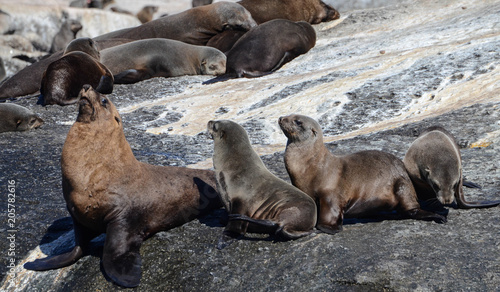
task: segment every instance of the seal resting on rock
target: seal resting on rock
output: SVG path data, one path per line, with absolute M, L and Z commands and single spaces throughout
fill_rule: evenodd
M 308 195 L 272 174 L 266 167 L 258 155 L 252 148 L 247 134 L 243 127 L 234 122 L 227 120 L 220 120 L 216 121 L 209 121 L 207 127 L 214 141 L 213 163 L 216 175 L 218 191 L 225 207 L 229 214 L 229 221 L 223 234 L 229 238 L 222 237 L 218 247 L 221 248 L 227 245 L 227 239 L 245 235 L 248 227 L 250 232 L 254 232 L 274 234 L 285 240 L 300 238 L 311 233 L 316 223 L 316 206 L 314 202 Z
M 133 83 L 155 77 L 172 77 L 186 75 L 219 75 L 225 73 L 226 63 L 226 56 L 220 51 L 212 47 L 190 45 L 179 41 L 164 39 L 147 39 L 132 42 L 112 47 L 101 51 L 101 61 L 114 75 L 114 83 L 120 84 L 127 83 Z
M 61 268 L 73 264 L 86 253 L 91 239 L 105 231 L 106 235 L 102 258 L 102 267 L 111 280 L 124 287 L 134 287 L 139 284 L 141 276 L 141 257 L 139 251 L 143 241 L 158 232 L 168 230 L 192 220 L 205 211 L 220 207 L 221 203 L 215 190 L 215 176 L 213 171 L 169 166 L 156 166 L 140 162 L 135 158 L 123 132 L 122 121 L 117 110 L 110 100 L 94 90 L 89 85 L 85 85 L 80 93 L 78 118 L 69 131 L 62 151 L 61 164 L 63 192 L 67 207 L 74 223 L 76 245 L 71 252 L 25 263 L 24 268 L 31 270 L 44 270 Z
M 443 205 L 448 205 L 456 202 L 457 207 L 462 209 L 494 207 L 500 204 L 500 201 L 471 202 L 467 202 L 464 196 L 462 186 L 464 183 L 462 173 L 462 161 L 459 147 L 453 135 L 443 128 L 435 126 L 424 130 L 414 142 L 410 146 L 403 160 L 405 166 L 416 190 L 418 198 L 423 201 L 433 200 L 437 200 Z
M 96 88 L 97 92 L 108 94 L 112 92 L 114 80 L 112 74 L 106 66 L 99 62 L 100 54 L 94 41 L 89 38 L 80 38 L 74 40 L 69 43 L 62 57 L 49 65 L 43 75 L 42 79 L 38 104 L 45 105 L 57 104 L 62 106 L 70 104 L 76 103 L 78 99 L 78 95 L 83 85 L 88 84 Z
M 293 21 L 305 21 L 313 24 L 317 24 L 321 22 L 326 22 L 340 18 L 339 12 L 332 7 L 319 0 L 248 0 L 242 0 L 237 2 L 247 9 L 251 14 L 255 21 L 259 24 L 275 19 L 285 19 Z
M 16 104 L 10 103 L 0 103 L 0 133 L 4 132 L 13 131 L 25 131 L 40 127 L 44 122 L 43 120 L 30 110 L 22 106 Z
M 441 215 L 422 210 L 419 205 L 414 188 L 402 161 L 398 158 L 391 154 L 376 150 L 362 151 L 343 156 L 332 155 L 323 143 L 323 135 L 320 125 L 312 118 L 301 115 L 292 115 L 279 118 L 279 125 L 288 139 L 284 158 L 287 171 L 293 184 L 313 198 L 318 206 L 318 220 L 316 228 L 324 232 L 333 234 L 342 230 L 343 218 L 365 216 L 375 214 L 382 211 L 396 210 L 410 218 L 421 220 L 432 220 L 438 223 L 446 223 L 446 218 Z
M 296 57 L 309 51 L 316 44 L 316 34 L 313 27 L 309 23 L 302 21 L 297 22 L 281 19 L 275 19 L 262 24 L 252 29 L 239 38 L 227 53 L 226 73 L 216 78 L 204 82 L 204 84 L 209 84 L 234 78 L 249 77 L 258 77 L 272 73 Z

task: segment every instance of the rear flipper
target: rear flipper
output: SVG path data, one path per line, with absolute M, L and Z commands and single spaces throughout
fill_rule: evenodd
M 265 233 L 276 236 L 283 240 L 290 240 L 299 238 L 308 235 L 312 233 L 312 229 L 307 231 L 303 231 L 291 230 L 285 226 L 281 226 L 281 225 L 270 220 L 255 219 L 245 215 L 237 214 L 229 214 L 229 221 L 242 220 L 250 223 L 256 225 L 253 229 L 261 233 Z
M 224 74 L 208 80 L 202 83 L 202 85 L 212 84 L 215 83 L 225 81 L 232 79 L 238 78 L 237 74 L 233 73 L 228 73 Z
M 130 288 L 138 286 L 140 284 L 141 274 L 141 268 L 142 260 L 139 252 L 143 239 L 138 235 L 129 233 L 129 228 L 120 224 L 120 220 L 116 220 L 109 223 L 107 227 L 106 238 L 103 251 L 102 261 L 102 265 L 106 274 L 112 281 L 121 286 Z
M 415 209 L 409 210 L 405 212 L 407 216 L 413 219 L 419 220 L 430 221 L 434 221 L 437 223 L 446 223 L 447 221 L 446 217 L 439 214 L 438 214 L 423 210 L 416 208 L 418 209 Z
M 72 265 L 76 262 L 83 256 L 83 252 L 80 246 L 75 246 L 72 251 L 64 254 L 52 256 L 41 259 L 37 259 L 32 262 L 28 262 L 24 264 L 24 268 L 28 270 L 41 271 L 56 269 Z

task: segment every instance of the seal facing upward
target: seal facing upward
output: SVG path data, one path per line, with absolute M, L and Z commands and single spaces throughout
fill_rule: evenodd
M 143 241 L 158 232 L 168 230 L 196 218 L 201 212 L 221 207 L 220 202 L 215 190 L 215 176 L 213 171 L 169 166 L 156 166 L 140 162 L 135 158 L 123 132 L 122 121 L 116 108 L 109 99 L 95 91 L 90 85 L 85 85 L 80 93 L 79 112 L 77 119 L 68 133 L 62 152 L 61 163 L 63 192 L 68 210 L 74 222 L 75 234 L 75 248 L 70 252 L 26 263 L 24 267 L 31 270 L 44 270 L 60 268 L 73 264 L 87 252 L 90 240 L 102 233 L 106 233 L 102 259 L 103 270 L 111 280 L 124 287 L 134 287 L 139 284 L 141 276 L 141 257 L 139 252 Z
M 439 223 L 446 223 L 446 218 L 441 215 L 421 210 L 411 181 L 401 160 L 391 154 L 374 150 L 357 152 L 353 154 L 342 156 L 334 156 L 323 143 L 323 135 L 320 125 L 312 118 L 301 115 L 291 115 L 279 118 L 279 125 L 288 139 L 285 154 L 285 165 L 293 184 L 313 198 L 318 205 L 318 219 L 317 228 L 327 233 L 335 233 L 341 231 L 344 217 L 357 217 L 375 214 L 381 211 L 396 210 L 411 218 L 421 220 L 433 220 Z

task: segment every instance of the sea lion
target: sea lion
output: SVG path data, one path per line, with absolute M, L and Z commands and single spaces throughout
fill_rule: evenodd
M 320 125 L 312 118 L 301 115 L 291 115 L 279 118 L 279 125 L 288 139 L 284 158 L 287 171 L 293 184 L 313 198 L 318 205 L 318 220 L 316 228 L 324 232 L 333 234 L 342 230 L 343 218 L 364 216 L 374 214 L 381 211 L 389 211 L 396 210 L 410 218 L 421 220 L 432 220 L 438 223 L 446 223 L 446 218 L 441 215 L 422 210 L 419 205 L 414 188 L 402 161 L 398 158 L 391 154 L 376 150 L 362 151 L 342 156 L 334 156 L 323 143 L 323 135 Z
M 153 20 L 153 16 L 158 10 L 158 6 L 146 5 L 148 6 L 144 6 L 136 15 L 136 17 L 142 22 L 140 23 L 145 23 L 149 22 Z
M 25 131 L 40 127 L 44 122 L 43 120 L 30 110 L 22 106 L 16 104 L 8 103 L 0 103 L 0 132 L 17 131 Z
M 108 94 L 112 92 L 113 88 L 113 76 L 110 70 L 99 61 L 100 55 L 95 43 L 91 38 L 80 38 L 74 40 L 69 43 L 63 56 L 49 65 L 44 73 L 42 78 L 38 103 L 44 106 L 47 105 L 57 104 L 62 106 L 72 104 L 77 102 L 79 93 L 83 85 L 88 84 L 95 87 L 98 92 Z
M 208 121 L 207 129 L 214 141 L 213 163 L 217 181 L 217 187 L 223 203 L 229 214 L 229 221 L 223 234 L 232 237 L 244 235 L 249 227 L 250 232 L 268 233 L 276 235 L 285 240 L 294 239 L 305 236 L 311 233 L 316 223 L 316 206 L 313 200 L 300 190 L 275 176 L 267 169 L 258 155 L 252 148 L 247 134 L 243 127 L 234 122 L 228 120 Z M 219 242 L 219 248 L 224 246 L 225 242 Z
M 179 41 L 164 39 L 146 39 L 132 42 L 117 46 L 105 49 L 101 51 L 101 61 L 114 75 L 114 83 L 118 84 L 129 83 L 133 83 L 155 77 L 170 77 L 186 75 L 219 75 L 225 73 L 226 63 L 226 56 L 220 51 L 214 48 L 187 44 Z
M 227 53 L 240 38 L 246 33 L 245 31 L 237 30 L 226 30 L 214 36 L 207 42 L 206 46 L 212 47 L 217 49 L 221 51 L 222 52 Z
M 122 121 L 116 108 L 110 100 L 86 84 L 80 92 L 79 111 L 76 121 L 70 129 L 62 150 L 61 163 L 63 192 L 68 210 L 74 222 L 76 247 L 70 252 L 41 259 L 26 263 L 24 267 L 30 270 L 41 270 L 56 269 L 73 264 L 86 253 L 90 240 L 102 233 L 106 233 L 102 259 L 103 270 L 111 280 L 124 287 L 134 287 L 139 284 L 141 276 L 141 257 L 139 252 L 142 242 L 157 232 L 168 230 L 192 220 L 204 212 L 222 207 L 215 189 L 215 176 L 213 171 L 169 166 L 156 166 L 140 162 L 135 158 L 123 132 Z
M 410 146 L 403 160 L 405 166 L 416 190 L 418 198 L 423 201 L 433 200 L 437 200 L 443 205 L 448 205 L 456 202 L 457 207 L 462 209 L 494 207 L 500 204 L 500 201 L 472 202 L 467 202 L 464 196 L 462 185 L 464 185 L 462 173 L 462 161 L 459 147 L 453 135 L 441 127 L 435 126 L 424 130 L 414 142 Z
M 249 77 L 258 77 L 269 74 L 277 70 L 286 63 L 298 56 L 307 52 L 315 45 L 316 39 L 316 34 L 313 27 L 308 23 L 304 21 L 295 22 L 282 19 L 275 19 L 267 22 L 253 28 L 241 37 L 226 54 L 227 56 L 226 73 L 214 79 L 208 80 L 203 84 L 209 84 L 234 78 Z
M 212 4 L 189 9 L 180 13 L 160 18 L 136 27 L 124 29 L 109 33 L 93 38 L 100 50 L 135 40 L 154 38 L 163 38 L 176 40 L 195 45 L 204 45 L 215 35 L 227 29 L 243 30 L 246 31 L 257 24 L 252 18 L 249 12 L 240 5 L 236 3 L 226 2 L 221 1 Z M 48 65 L 62 56 L 62 52 L 58 52 L 45 59 L 35 63 L 30 66 L 23 69 L 0 85 L 0 100 L 36 93 L 39 89 L 42 76 Z
M 63 23 L 58 33 L 54 36 L 52 44 L 50 49 L 50 53 L 54 53 L 61 50 L 65 49 L 69 42 L 76 38 L 76 34 L 82 29 L 82 24 L 78 20 L 72 19 L 66 19 Z
M 242 0 L 237 2 L 247 9 L 251 14 L 255 21 L 259 24 L 275 19 L 287 19 L 293 21 L 305 21 L 313 24 L 317 24 L 321 22 L 326 22 L 340 18 L 339 12 L 332 7 L 319 0 L 289 0 L 285 1 L 281 0 Z

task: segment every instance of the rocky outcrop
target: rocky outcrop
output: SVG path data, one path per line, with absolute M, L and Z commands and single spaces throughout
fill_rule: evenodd
M 481 185 L 483 190 L 464 189 L 469 200 L 499 199 L 500 177 L 500 59 L 499 2 L 490 0 L 473 0 L 468 2 L 423 0 L 419 1 L 403 1 L 399 4 L 380 8 L 344 12 L 339 20 L 314 26 L 319 37 L 316 46 L 306 54 L 298 57 L 273 74 L 256 79 L 239 79 L 208 85 L 200 84 L 211 77 L 191 76 L 164 79 L 157 78 L 130 85 L 118 85 L 110 96 L 122 115 L 126 136 L 138 160 L 154 164 L 210 168 L 213 145 L 204 130 L 209 119 L 230 119 L 242 124 L 249 133 L 252 142 L 271 171 L 284 179 L 288 179 L 283 163 L 283 152 L 286 141 L 277 124 L 277 117 L 293 113 L 305 114 L 320 120 L 329 148 L 338 155 L 371 148 L 386 151 L 401 158 L 421 130 L 432 125 L 443 126 L 455 135 L 460 144 L 466 178 Z M 336 235 L 318 234 L 287 242 L 276 242 L 266 236 L 251 234 L 221 251 L 214 248 L 223 229 L 220 219 L 225 214 L 222 210 L 151 238 L 142 245 L 143 265 L 142 284 L 135 290 L 148 291 L 238 291 L 242 290 L 271 291 L 319 290 L 342 291 L 496 291 L 500 284 L 499 244 L 500 208 L 461 210 L 448 208 L 448 222 L 444 224 L 411 220 L 354 219 L 346 220 L 344 230 Z M 101 273 L 99 265 L 104 235 L 94 240 L 91 254 L 70 267 L 46 272 L 34 272 L 21 269 L 25 261 L 68 250 L 73 244 L 72 225 L 62 197 L 59 158 L 66 134 L 76 116 L 77 106 L 37 108 L 34 99 L 24 98 L 15 102 L 36 111 L 46 122 L 40 129 L 24 133 L 5 133 L 0 136 L 1 157 L 0 184 L 16 180 L 16 250 L 14 274 L 5 276 L 1 289 L 22 291 L 43 290 L 109 291 L 117 288 Z M 0 242 L 1 251 L 9 249 L 9 242 L 4 238 Z M 6 235 L 7 222 L 3 220 L 0 230 Z M 6 264 L 1 266 L 2 273 L 7 274 Z

